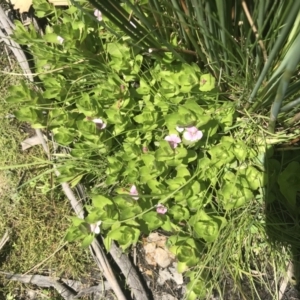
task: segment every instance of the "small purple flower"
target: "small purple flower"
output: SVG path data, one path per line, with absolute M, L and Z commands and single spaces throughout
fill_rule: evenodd
M 102 222 L 103 221 L 98 221 L 98 222 L 91 224 L 90 223 L 90 228 L 91 232 L 95 234 L 99 234 L 100 232 L 100 226 Z
M 100 130 L 104 129 L 104 127 L 105 129 L 107 124 L 102 121 L 104 120 L 100 119 L 93 119 L 92 122 L 94 122 L 96 124 L 96 128 Z
M 186 128 L 184 133 L 183 134 L 184 139 L 188 141 L 195 142 L 199 140 L 203 137 L 203 135 L 202 131 L 198 130 L 197 128 L 193 126 L 194 127 L 188 127 Z
M 157 204 L 156 207 L 156 212 L 160 214 L 165 214 L 166 213 L 168 209 L 162 204 Z
M 99 22 L 101 22 L 103 18 L 102 19 L 102 14 L 97 8 L 94 12 L 94 16 L 96 17 Z
M 165 137 L 164 140 L 168 141 L 172 149 L 175 149 L 181 141 L 180 136 L 179 138 L 176 134 L 172 134 L 170 135 Z
M 62 44 L 64 42 L 64 38 L 60 37 L 62 36 L 57 36 L 57 40 L 59 44 Z
M 134 197 L 131 197 L 135 200 L 138 200 L 139 198 L 140 197 L 135 197 L 133 196 L 138 196 L 138 192 L 136 186 L 134 185 L 132 185 L 130 189 L 130 195 Z

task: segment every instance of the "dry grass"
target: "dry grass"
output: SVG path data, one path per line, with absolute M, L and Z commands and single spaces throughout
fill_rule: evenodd
M 64 244 L 63 238 L 69 225 L 68 216 L 73 214 L 68 201 L 61 192 L 60 187 L 54 185 L 51 170 L 43 165 L 30 166 L 31 163 L 36 162 L 37 158 L 47 160 L 40 145 L 22 152 L 19 144 L 28 136 L 28 132 L 22 130 L 24 126 L 11 116 L 15 107 L 5 102 L 8 86 L 18 83 L 19 79 L 11 76 L 0 75 L 0 185 L 0 239 L 7 229 L 10 236 L 9 242 L 0 252 L 0 271 L 4 272 L 38 274 L 56 276 L 78 280 L 90 280 L 94 265 L 87 251 L 74 244 Z M 12 299 L 26 299 L 25 295 L 28 287 L 15 282 L 10 282 L 0 275 L 1 291 L 0 298 L 5 300 L 7 295 L 12 295 Z M 40 291 L 43 295 L 42 299 L 62 299 L 53 291 Z M 1 65 L 9 65 L 9 61 L 2 60 Z M 0 43 L 0 52 L 4 53 L 2 47 Z M 22 164 L 27 167 L 17 167 Z M 95 268 L 94 273 L 98 273 Z

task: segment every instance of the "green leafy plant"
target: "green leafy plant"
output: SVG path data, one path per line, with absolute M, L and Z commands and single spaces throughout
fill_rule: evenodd
M 229 85 L 233 99 L 242 103 L 243 108 L 248 108 L 251 112 L 266 109 L 270 111 L 269 132 L 275 133 L 275 125 L 284 102 L 288 103 L 291 97 L 297 97 L 299 88 L 299 80 L 293 77 L 297 68 L 300 58 L 298 49 L 300 41 L 299 30 L 299 2 L 290 2 L 287 6 L 284 1 L 279 1 L 274 5 L 270 3 L 256 0 L 250 1 L 216 1 L 205 0 L 200 3 L 194 0 L 183 1 L 175 0 L 169 1 L 159 0 L 151 0 L 134 2 L 130 0 L 119 1 L 115 0 L 108 4 L 98 0 L 88 0 L 91 4 L 100 10 L 106 17 L 131 38 L 133 43 L 157 53 L 166 52 L 171 56 L 182 61 L 191 61 L 195 56 L 207 66 L 211 73 L 219 82 L 218 86 L 225 92 Z M 281 122 L 294 123 L 295 119 L 280 118 Z M 293 109 L 297 102 L 289 105 L 289 110 Z
M 220 1 L 215 2 L 220 22 L 215 21 L 203 37 L 206 43 L 200 47 L 185 25 L 193 24 L 194 28 L 207 26 L 212 19 L 211 4 L 205 1 L 209 14 L 206 21 L 199 8 L 191 14 L 183 13 L 177 2 L 162 7 L 163 12 L 173 11 L 176 19 L 164 19 L 156 6 L 156 1 L 140 1 L 135 9 L 129 0 L 121 6 L 112 0 L 103 11 L 103 19 L 94 15 L 94 8 L 83 1 L 82 6 L 71 6 L 66 10 L 52 9 L 41 0 L 33 3 L 39 17 L 47 15 L 50 23 L 44 36 L 39 36 L 33 28 L 26 30 L 19 22 L 14 35 L 15 41 L 29 46 L 34 58 L 38 82 L 34 88 L 25 83 L 11 87 L 9 101 L 23 104 L 16 114 L 21 121 L 30 121 L 35 128 L 50 128 L 58 145 L 69 150 L 65 156 L 57 159 L 61 182 L 68 181 L 74 186 L 81 181 L 89 187 L 91 203 L 86 204 L 86 219 L 71 218 L 73 223 L 67 235 L 67 241 L 80 241 L 83 247 L 87 247 L 100 232 L 105 238 L 105 245 L 108 250 L 112 241 L 116 241 L 124 251 L 139 242 L 139 236 L 161 228 L 170 234 L 169 243 L 170 251 L 176 255 L 178 262 L 178 272 L 186 272 L 190 279 L 188 290 L 189 299 L 196 299 L 210 283 L 210 273 L 193 271 L 202 257 L 209 252 L 213 243 L 218 241 L 222 232 L 228 223 L 228 215 L 232 212 L 251 204 L 258 196 L 269 180 L 262 161 L 257 161 L 256 157 L 264 157 L 266 147 L 260 144 L 261 138 L 256 136 L 249 138 L 239 132 L 239 128 L 246 128 L 245 122 L 237 113 L 237 103 L 229 100 L 221 93 L 223 88 L 216 80 L 221 69 L 228 75 L 238 74 L 229 69 L 228 55 L 224 51 L 225 47 L 233 48 L 234 39 L 226 40 L 228 26 L 221 29 L 225 22 Z M 172 24 L 186 29 L 180 32 L 187 45 L 192 46 L 200 58 L 206 57 L 207 69 L 200 63 L 188 61 L 179 47 L 170 29 Z M 278 180 L 282 194 L 293 204 L 297 189 L 296 184 L 290 192 L 284 190 L 289 179 L 284 170 Z M 146 13 L 151 5 L 156 8 L 153 17 L 157 18 L 159 35 L 155 35 L 143 25 L 147 23 Z M 129 11 L 133 11 L 137 30 L 133 30 L 127 25 L 121 26 L 120 22 Z M 208 39 L 212 29 L 216 30 L 224 43 L 222 55 L 217 59 L 216 53 L 220 45 L 216 39 Z M 242 60 L 242 50 L 237 48 L 237 64 L 244 65 L 250 62 Z M 109 10 L 113 4 L 121 8 L 115 20 Z M 169 51 L 155 51 L 161 41 Z M 292 164 L 285 171 L 295 170 L 299 167 Z M 259 46 L 253 43 L 252 57 Z M 103 8 L 100 3 L 93 1 L 96 7 Z M 216 66 L 209 63 L 212 59 L 216 61 Z M 190 10 L 196 4 L 192 0 Z M 258 69 L 263 68 L 260 60 Z
M 300 191 L 299 177 L 299 173 L 300 167 L 299 162 L 295 161 L 293 161 L 279 174 L 278 178 L 278 182 L 280 189 L 281 192 L 284 196 L 287 201 L 287 205 L 290 209 L 291 211 L 295 211 L 295 209 L 298 213 L 296 198 L 297 192 Z

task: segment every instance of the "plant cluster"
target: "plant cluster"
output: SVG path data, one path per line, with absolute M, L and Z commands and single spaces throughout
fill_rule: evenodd
M 178 58 L 175 53 L 163 51 L 146 51 L 134 45 L 129 34 L 124 35 L 120 29 L 97 10 L 84 3 L 85 13 L 75 5 L 65 10 L 55 9 L 44 0 L 34 1 L 37 16 L 48 16 L 49 22 L 42 37 L 34 28 L 27 29 L 17 22 L 14 37 L 16 41 L 27 46 L 33 55 L 38 82 L 33 88 L 26 83 L 11 87 L 11 96 L 6 100 L 24 104 L 15 114 L 20 120 L 30 122 L 34 128 L 48 128 L 53 132 L 56 143 L 69 149 L 69 154 L 58 160 L 61 181 L 68 181 L 75 185 L 82 180 L 91 186 L 90 193 L 91 203 L 86 205 L 87 215 L 85 219 L 72 218 L 73 224 L 66 237 L 69 241 L 80 240 L 86 248 L 93 240 L 95 235 L 101 232 L 108 250 L 112 241 L 116 241 L 124 251 L 137 243 L 141 234 L 147 234 L 154 230 L 162 229 L 169 235 L 168 244 L 178 261 L 178 272 L 186 272 L 190 280 L 188 291 L 189 299 L 205 296 L 205 288 L 209 283 L 210 273 L 194 271 L 201 258 L 219 237 L 228 220 L 229 212 L 259 200 L 267 183 L 277 182 L 277 177 L 268 178 L 264 158 L 266 146 L 262 138 L 240 134 L 241 127 L 246 133 L 248 125 L 236 113 L 236 103 L 223 98 L 213 76 L 195 62 L 187 63 Z M 289 174 L 282 172 L 279 181 L 281 191 L 294 206 L 298 187 L 285 192 Z M 102 180 L 101 189 L 92 183 L 95 178 Z M 178 43 L 177 38 L 173 36 L 170 41 L 176 49 Z M 294 164 L 286 168 L 300 168 Z

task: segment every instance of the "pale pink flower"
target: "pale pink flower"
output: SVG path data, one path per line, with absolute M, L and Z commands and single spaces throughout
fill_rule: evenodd
M 134 197 L 131 197 L 135 200 L 138 200 L 139 198 L 140 197 L 135 197 L 133 196 L 138 196 L 138 192 L 136 186 L 134 185 L 132 185 L 130 189 L 130 195 Z
M 195 126 L 191 127 L 188 127 L 186 128 L 184 133 L 183 134 L 184 139 L 188 141 L 195 142 L 199 140 L 203 137 L 203 135 L 202 131 L 198 130 Z
M 157 204 L 156 207 L 156 212 L 160 214 L 165 214 L 166 213 L 168 209 L 162 204 Z
M 62 36 L 57 36 L 57 39 L 58 43 L 62 44 L 64 42 L 64 38 L 60 37 Z
M 148 152 L 148 148 L 145 146 L 143 146 L 142 149 L 143 153 L 147 153 Z
M 94 12 L 94 16 L 96 17 L 99 22 L 102 21 L 103 17 L 102 19 L 102 14 L 97 8 Z
M 183 132 L 185 128 L 184 127 L 176 126 L 176 130 L 181 133 Z
M 101 130 L 105 128 L 106 128 L 106 123 L 104 123 L 102 119 L 93 119 L 92 122 L 94 122 L 96 125 L 97 129 Z
M 181 141 L 180 136 L 179 138 L 176 134 L 172 134 L 170 135 L 165 137 L 164 140 L 168 141 L 171 147 L 171 148 L 175 149 Z
M 95 234 L 99 234 L 100 232 L 100 226 L 102 222 L 103 221 L 98 221 L 98 222 L 91 224 L 90 223 L 90 228 L 91 232 Z

